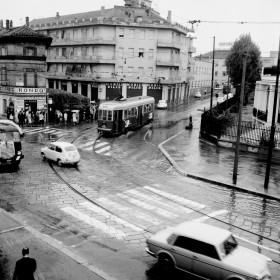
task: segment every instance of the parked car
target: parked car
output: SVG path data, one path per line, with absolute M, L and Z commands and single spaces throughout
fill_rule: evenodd
M 167 109 L 167 101 L 165 100 L 159 100 L 157 106 L 158 109 Z
M 41 149 L 41 155 L 43 160 L 49 159 L 50 160 L 57 162 L 60 167 L 64 164 L 72 164 L 77 165 L 80 160 L 80 155 L 77 149 L 73 144 L 66 142 L 53 142 L 48 145 L 48 146 Z
M 196 92 L 194 96 L 196 97 L 194 98 L 201 98 L 202 94 L 201 96 L 201 92 L 197 91 L 199 92 Z
M 147 239 L 147 245 L 146 252 L 158 259 L 159 265 L 170 270 L 174 267 L 205 279 L 220 280 L 224 279 L 231 280 L 247 280 L 252 279 L 265 280 L 272 279 L 268 267 L 269 258 L 255 251 L 240 246 L 230 231 L 202 223 L 194 222 L 186 222 L 174 227 L 169 227 L 159 232 Z

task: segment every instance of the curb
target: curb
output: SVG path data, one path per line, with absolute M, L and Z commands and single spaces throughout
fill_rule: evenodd
M 25 225 L 25 222 L 23 221 L 18 217 L 14 214 L 8 212 L 1 208 L 0 209 L 0 213 L 4 213 L 5 215 L 21 224 L 23 226 L 16 227 L 10 230 L 16 230 L 22 228 L 24 228 L 30 233 L 37 238 L 51 246 L 70 258 L 74 260 L 77 264 L 79 264 L 83 266 L 95 274 L 99 277 L 104 279 L 105 280 L 117 280 L 117 279 L 113 277 L 108 275 L 103 271 L 88 262 L 85 258 L 81 257 L 74 253 L 59 241 L 58 241 L 47 235 L 42 233 L 39 231 L 31 227 L 32 226 Z M 4 231 L 0 233 L 4 233 L 9 231 Z
M 208 179 L 204 177 L 189 173 L 187 173 L 179 168 L 177 164 L 169 154 L 164 148 L 163 145 L 179 135 L 180 134 L 186 130 L 181 131 L 170 138 L 159 144 L 158 146 L 161 151 L 172 165 L 174 166 L 178 173 L 186 177 L 187 177 L 199 180 L 210 183 L 215 184 L 226 187 L 230 189 L 234 189 L 239 191 L 242 192 L 252 194 L 261 197 L 273 200 L 280 201 L 280 197 L 278 196 L 274 196 L 260 192 L 257 191 L 252 189 L 236 186 L 236 185 L 220 181 L 219 181 Z

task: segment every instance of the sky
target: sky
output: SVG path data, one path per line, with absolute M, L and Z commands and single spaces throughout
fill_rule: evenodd
M 258 45 L 263 56 L 268 57 L 270 51 L 278 51 L 279 47 L 280 31 L 280 0 L 171 0 L 152 0 L 152 7 L 160 13 L 161 17 L 166 18 L 170 10 L 172 14 L 172 22 L 176 22 L 191 29 L 192 25 L 188 21 L 200 21 L 200 23 L 193 24 L 194 32 L 194 45 L 196 48 L 196 55 L 202 54 L 213 50 L 214 36 L 215 38 L 215 49 L 226 49 L 220 45 L 226 43 L 232 43 L 244 34 L 250 34 L 253 42 Z M 25 24 L 25 17 L 29 17 L 30 21 L 37 18 L 54 17 L 58 11 L 60 15 L 65 15 L 100 10 L 101 6 L 105 6 L 105 9 L 111 8 L 115 5 L 124 6 L 123 0 L 51 0 L 2 0 L 0 12 L 0 17 L 4 22 L 8 19 L 13 21 L 13 25 L 17 26 Z

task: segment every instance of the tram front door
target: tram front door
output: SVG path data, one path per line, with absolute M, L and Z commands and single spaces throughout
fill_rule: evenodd
M 118 111 L 114 111 L 114 130 L 116 134 L 121 133 L 122 133 L 123 128 L 123 124 L 122 115 L 123 111 L 121 110 L 116 110 Z

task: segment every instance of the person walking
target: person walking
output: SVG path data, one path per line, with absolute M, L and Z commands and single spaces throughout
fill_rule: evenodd
M 73 122 L 74 126 L 77 122 L 77 116 L 75 112 L 74 111 L 72 116 Z
M 68 116 L 67 112 L 64 112 L 64 124 L 66 125 L 67 124 L 67 120 Z
M 42 112 L 40 112 L 39 117 L 39 122 L 41 126 L 44 126 L 44 116 Z
M 21 109 L 18 115 L 19 123 L 19 124 L 23 129 L 24 125 L 24 122 L 25 116 L 22 109 Z
M 15 269 L 13 275 L 13 280 L 34 280 L 34 273 L 36 270 L 37 266 L 36 261 L 34 258 L 30 258 L 29 255 L 29 249 L 28 247 L 24 247 L 22 250 L 22 253 L 23 257 L 19 260 L 16 263 Z

